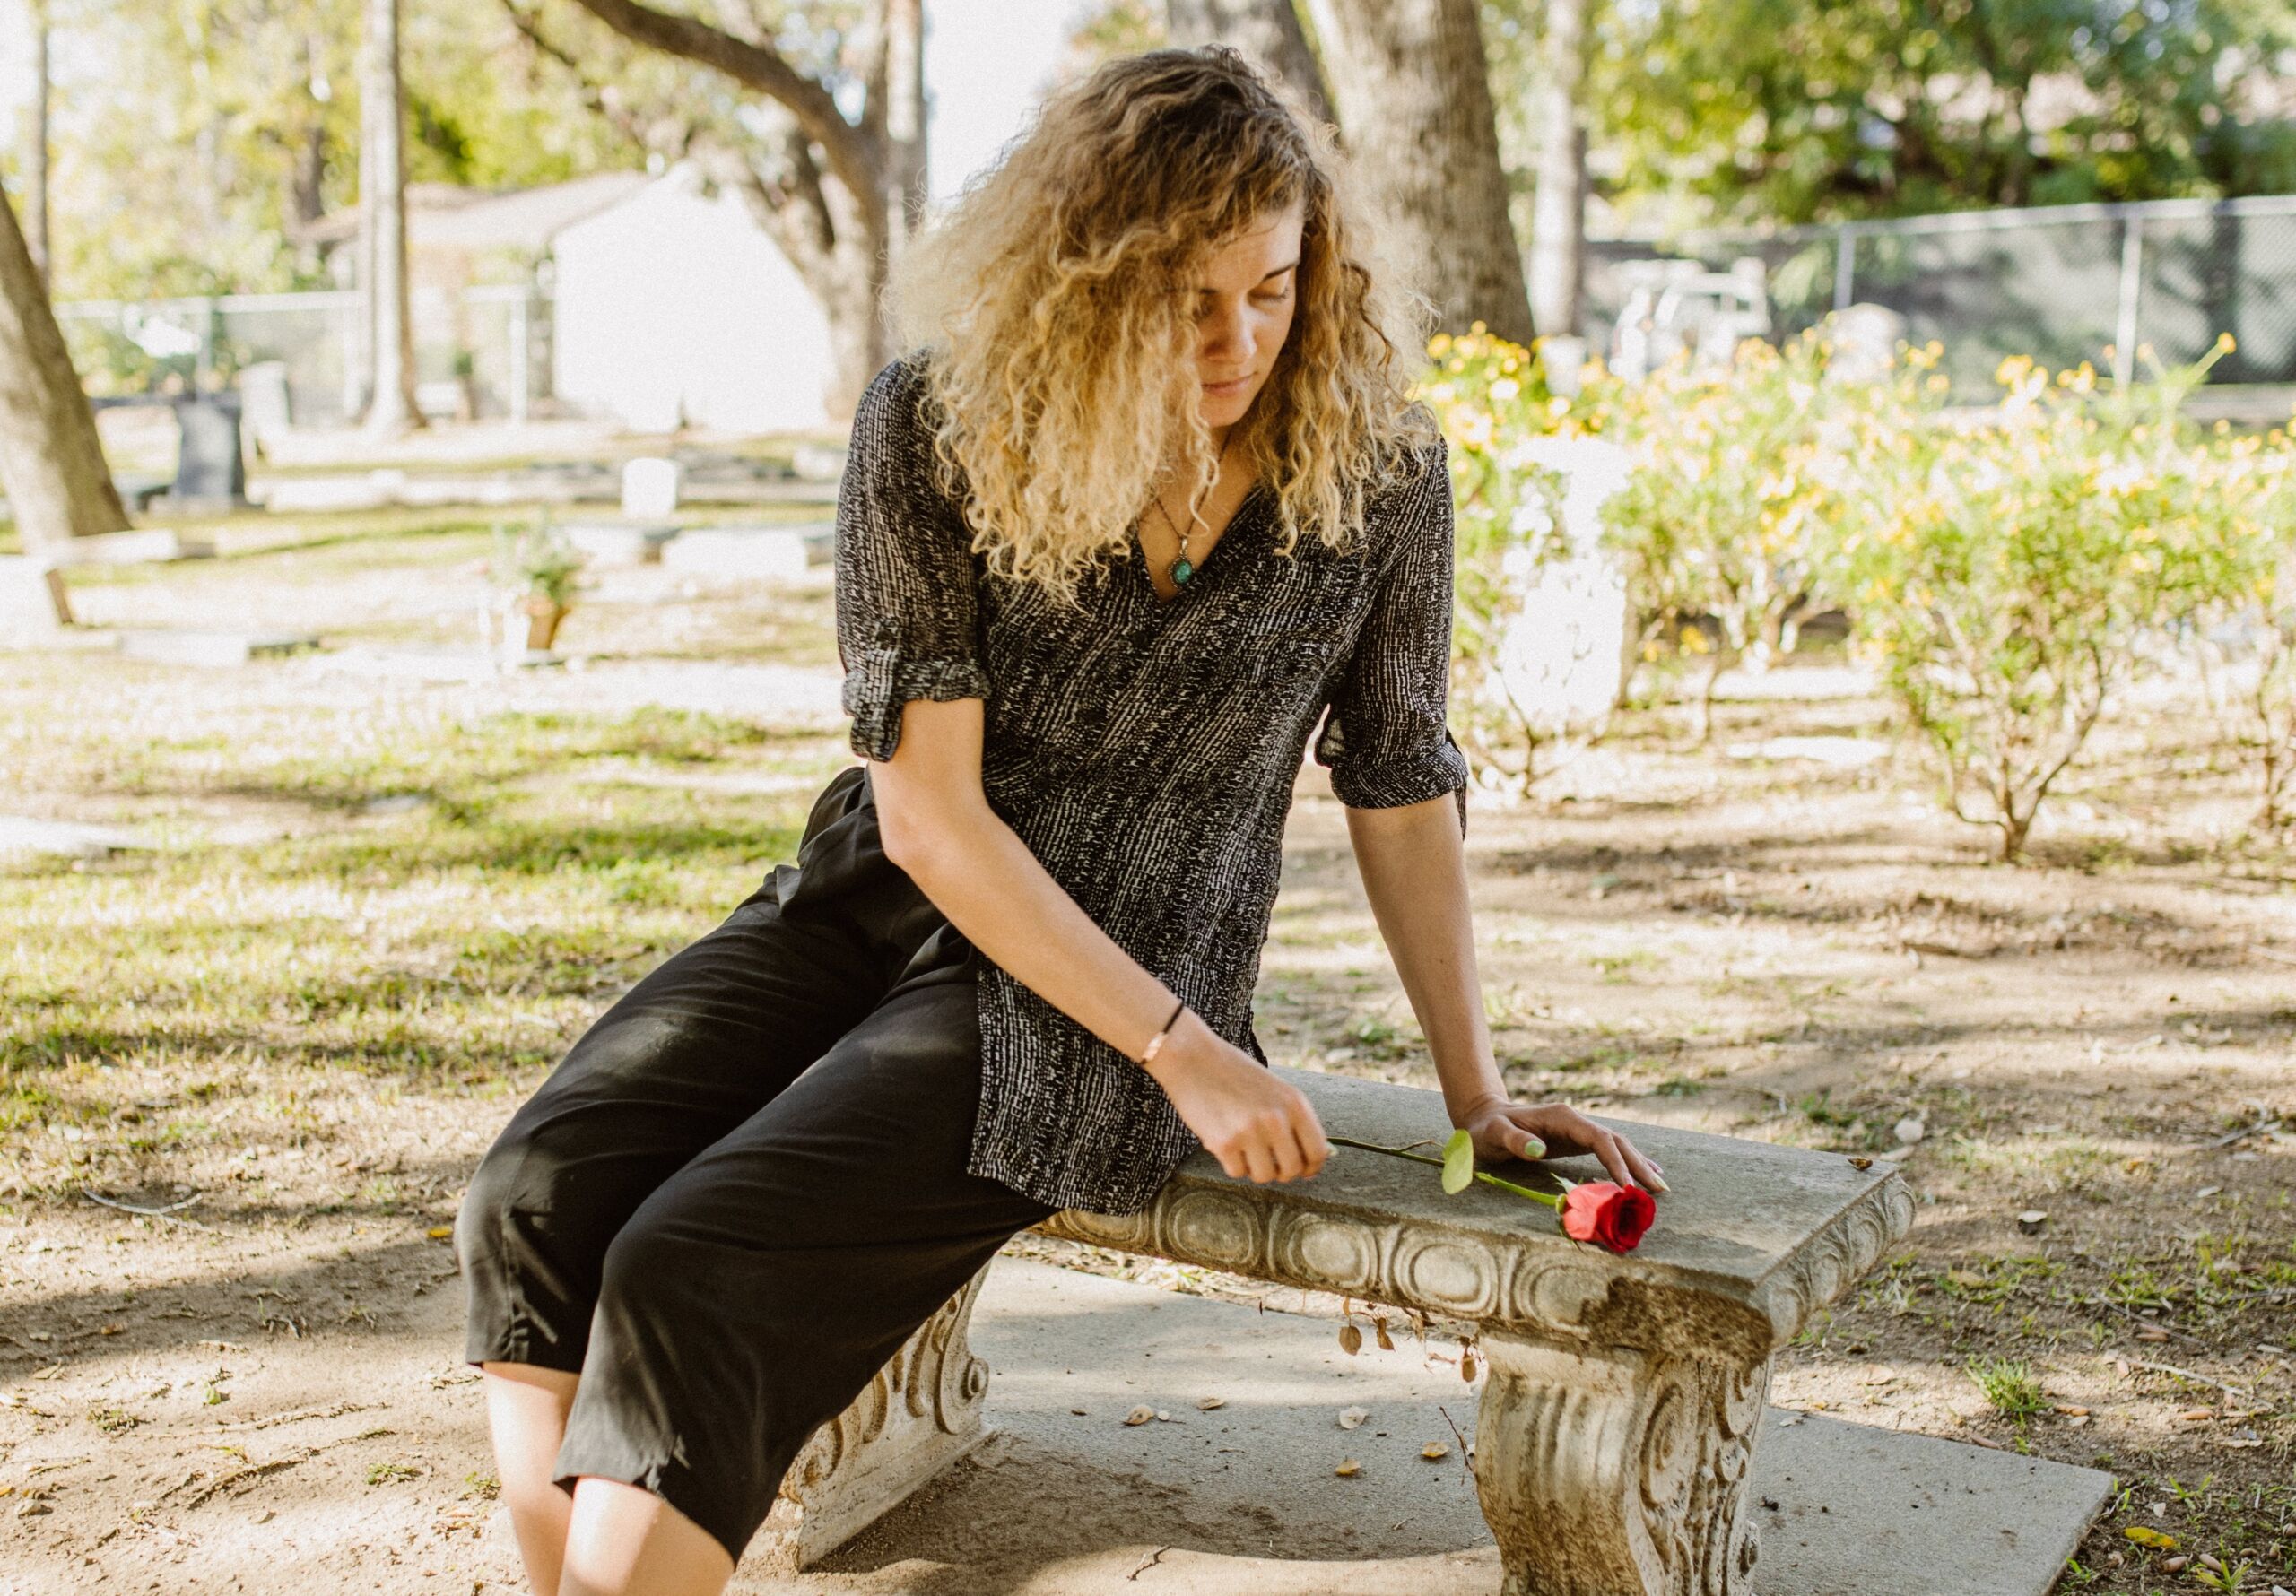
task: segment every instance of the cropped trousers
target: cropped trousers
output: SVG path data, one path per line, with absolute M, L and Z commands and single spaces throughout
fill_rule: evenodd
M 974 949 L 882 850 L 865 765 L 840 770 L 815 800 L 798 853 L 716 928 L 667 959 L 600 1016 L 510 1119 L 480 1164 L 457 1218 L 455 1242 L 467 1296 L 465 1361 L 520 1363 L 580 1375 L 553 1479 L 565 1490 L 583 1475 L 631 1482 L 660 1496 L 738 1557 L 770 1509 L 787 1470 L 814 1429 L 845 1410 L 913 1331 L 1016 1234 L 1056 1211 L 998 1182 L 965 1172 L 979 1088 Z

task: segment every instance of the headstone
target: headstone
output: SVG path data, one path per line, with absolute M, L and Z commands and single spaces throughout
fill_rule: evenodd
M 258 451 L 267 449 L 269 442 L 291 428 L 291 406 L 287 366 L 281 360 L 268 360 L 250 364 L 240 371 L 237 380 L 242 405 L 242 424 Z
M 1573 398 L 1580 392 L 1583 383 L 1583 370 L 1588 352 L 1588 343 L 1585 338 L 1573 334 L 1549 334 L 1539 341 L 1539 357 L 1548 387 L 1554 395 Z
M 177 400 L 175 407 L 180 434 L 177 476 L 165 501 L 175 508 L 233 509 L 247 505 L 239 395 L 227 393 L 191 395 Z
M 1899 343 L 1906 338 L 1909 325 L 1905 316 L 1878 304 L 1857 302 L 1831 317 L 1831 351 L 1825 369 L 1828 379 L 1850 382 L 1875 382 L 1886 377 L 1896 360 Z
M 30 556 L 0 556 L 0 644 L 15 645 L 56 638 L 62 630 L 52 585 L 60 580 L 47 559 Z
M 792 470 L 799 480 L 807 481 L 835 482 L 842 477 L 847 451 L 843 447 L 807 443 L 798 444 L 792 453 Z
M 624 516 L 634 520 L 657 520 L 674 514 L 678 507 L 683 481 L 683 469 L 675 460 L 662 457 L 642 456 L 630 460 L 623 467 L 622 478 L 622 511 Z
M 663 548 L 682 530 L 675 523 L 648 524 L 612 521 L 563 523 L 560 529 L 570 545 L 587 556 L 593 568 L 623 567 L 661 562 Z
M 1519 606 L 1501 633 L 1495 666 L 1501 686 L 1517 705 L 1528 712 L 1534 729 L 1546 738 L 1568 735 L 1599 724 L 1619 703 L 1631 664 L 1627 655 L 1633 634 L 1632 608 L 1623 571 L 1600 543 L 1602 504 L 1627 481 L 1631 460 L 1620 446 L 1593 438 L 1542 438 L 1524 446 L 1531 461 L 1564 473 L 1562 551 L 1553 561 L 1526 571 L 1515 568 L 1524 581 Z
M 723 526 L 687 529 L 665 542 L 660 559 L 665 568 L 696 577 L 729 580 L 803 577 L 808 568 L 806 527 Z

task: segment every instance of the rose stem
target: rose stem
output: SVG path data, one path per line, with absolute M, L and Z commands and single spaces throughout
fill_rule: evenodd
M 1336 1145 L 1344 1145 L 1442 1167 L 1445 1160 L 1326 1132 L 1326 1140 Z M 1474 1178 L 1521 1195 L 1558 1210 L 1562 1206 L 1561 1198 L 1535 1191 L 1480 1170 L 1474 1170 Z

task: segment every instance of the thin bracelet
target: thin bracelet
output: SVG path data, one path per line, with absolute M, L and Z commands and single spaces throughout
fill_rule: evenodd
M 1169 1031 L 1187 1006 L 1183 998 L 1176 1007 L 1171 1015 L 1147 1045 L 1139 1063 L 1144 1066 L 1154 1061 Z

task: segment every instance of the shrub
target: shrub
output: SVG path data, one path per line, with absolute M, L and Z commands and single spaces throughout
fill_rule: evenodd
M 1825 382 L 1830 346 L 1821 327 L 1777 348 L 1755 339 L 1741 343 L 1728 369 L 1699 371 L 1679 359 L 1653 375 L 1624 402 L 1617 431 L 1639 456 L 1630 484 L 1604 507 L 1610 542 L 1625 564 L 1630 586 L 1648 622 L 1643 654 L 1654 658 L 1657 641 L 1670 632 L 1678 647 L 1706 661 L 1696 726 L 1701 744 L 1710 736 L 1712 693 L 1720 672 L 1741 660 L 1760 670 L 1793 646 L 1795 619 L 1818 601 L 1818 581 L 1842 513 L 1838 451 L 1840 417 L 1867 402 L 1853 385 Z
M 2018 357 L 1998 372 L 2008 395 L 1999 410 L 1972 423 L 1867 427 L 1858 527 L 1844 541 L 1840 562 L 1864 650 L 1944 766 L 1946 801 L 1957 817 L 1996 828 L 2002 859 L 2020 857 L 2039 804 L 2085 742 L 2109 699 L 2138 663 L 2145 637 L 2187 625 L 2223 591 L 2227 549 L 2253 534 L 2266 479 L 2254 450 L 2198 440 L 2177 422 L 2172 401 L 2155 411 L 2098 402 L 2094 372 L 2086 365 L 2057 377 Z

